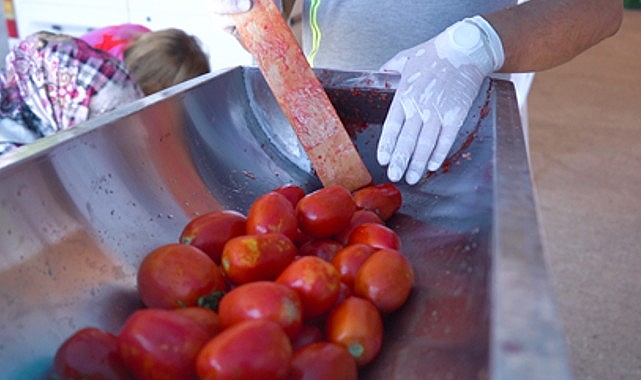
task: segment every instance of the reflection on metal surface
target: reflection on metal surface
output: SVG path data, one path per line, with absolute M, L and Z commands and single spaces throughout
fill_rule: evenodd
M 495 234 L 493 242 L 492 292 L 492 325 L 493 329 L 491 349 L 492 361 L 490 365 L 492 378 L 503 379 L 521 378 L 536 379 L 552 378 L 563 380 L 572 378 L 566 356 L 565 345 L 542 252 L 531 180 L 523 133 L 520 127 L 516 105 L 502 92 L 494 98 L 497 122 L 502 127 L 497 129 L 497 139 L 495 177 L 495 203 L 494 212 Z
M 140 305 L 135 288 L 135 271 L 144 254 L 159 245 L 175 241 L 188 219 L 208 211 L 226 208 L 245 212 L 255 197 L 283 183 L 297 183 L 310 192 L 320 185 L 257 69 L 239 67 L 195 79 L 91 121 L 80 127 L 39 141 L 26 150 L 0 158 L 0 359 L 4 379 L 45 379 L 57 346 L 76 329 L 93 324 L 116 333 L 127 315 Z M 543 263 L 523 142 L 513 131 L 519 129 L 513 88 L 508 82 L 488 81 L 483 87 L 443 170 L 429 175 L 415 187 L 399 184 L 404 198 L 403 208 L 387 223 L 401 236 L 403 250 L 416 269 L 416 287 L 404 308 L 385 318 L 385 340 L 381 355 L 361 373 L 363 379 L 430 378 L 477 379 L 567 379 L 563 341 Z M 375 161 L 376 144 L 385 113 L 393 95 L 397 77 L 385 73 L 316 71 L 376 182 L 386 182 L 384 170 Z

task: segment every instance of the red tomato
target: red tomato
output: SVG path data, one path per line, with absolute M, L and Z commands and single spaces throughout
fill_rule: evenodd
M 355 191 L 352 195 L 357 208 L 367 210 L 373 211 L 384 221 L 388 220 L 393 215 L 400 209 L 402 202 L 402 196 L 400 191 L 393 183 L 385 183 L 365 187 Z
M 316 238 L 329 238 L 341 231 L 349 222 L 356 209 L 355 205 L 350 192 L 345 188 L 339 185 L 333 185 L 319 189 L 306 195 L 298 202 L 296 209 L 298 219 L 299 227 L 302 231 Z
M 187 316 L 181 315 L 173 310 L 155 309 L 142 309 L 134 312 L 125 322 L 117 337 L 119 349 L 123 359 L 138 380 L 159 380 L 192 379 L 196 378 L 195 364 L 196 358 L 200 350 L 211 337 L 209 332 L 197 322 Z
M 354 295 L 351 287 L 345 283 L 346 282 L 341 281 L 340 286 L 339 295 L 334 305 L 335 306 L 342 302 L 349 297 Z
M 354 359 L 344 347 L 330 342 L 317 342 L 306 346 L 294 352 L 292 359 L 289 380 L 357 380 L 358 376 L 358 368 Z
M 361 243 L 366 244 L 378 249 L 388 248 L 390 249 L 399 250 L 401 243 L 398 234 L 390 228 L 382 224 L 374 223 L 364 223 L 354 229 L 350 234 L 348 240 L 348 245 Z
M 286 197 L 290 202 L 294 208 L 295 208 L 299 200 L 303 198 L 306 194 L 304 189 L 297 185 L 291 184 L 285 184 L 274 189 L 273 191 L 280 193 Z
M 324 336 L 322 330 L 317 326 L 312 324 L 304 323 L 302 327 L 298 334 L 294 337 L 290 339 L 293 351 L 295 351 L 309 344 L 322 341 L 324 340 Z
M 297 254 L 297 249 L 290 239 L 280 233 L 245 235 L 234 238 L 228 241 L 224 248 L 222 258 L 222 267 L 224 272 L 231 281 L 237 285 L 253 281 L 266 280 L 273 280 L 293 261 Z
M 385 224 L 378 215 L 372 211 L 366 210 L 356 210 L 350 220 L 349 224 L 334 237 L 338 241 L 342 243 L 343 245 L 347 245 L 348 243 L 349 236 L 354 229 L 358 226 L 362 224 L 370 222 L 372 223 Z
M 286 285 L 295 290 L 299 295 L 302 301 L 303 309 L 303 319 L 305 320 L 317 317 L 328 311 L 334 304 L 339 296 L 340 286 L 340 275 L 334 266 L 330 263 L 316 256 L 303 256 L 291 263 L 277 278 L 276 282 Z
M 197 306 L 199 298 L 215 291 L 225 291 L 227 286 L 219 266 L 199 248 L 186 244 L 171 243 L 157 248 L 144 257 L 138 269 L 137 278 L 137 285 L 142 302 L 148 307 L 170 309 L 188 306 Z
M 304 232 L 299 228 L 298 229 L 296 238 L 293 240 L 294 244 L 298 247 L 302 247 L 305 243 L 315 240 L 312 236 Z
M 223 247 L 228 239 L 245 234 L 246 228 L 246 217 L 241 213 L 231 210 L 223 210 L 210 212 L 194 218 L 186 225 L 181 233 L 179 240 L 180 243 L 194 245 L 202 250 L 218 264 L 220 264 L 221 256 Z
M 331 310 L 326 321 L 326 337 L 328 341 L 332 342 L 345 347 L 354 358 L 359 366 L 365 365 L 372 361 L 379 353 L 382 345 L 383 333 L 383 326 L 381 314 L 374 304 L 371 301 L 353 296 L 348 298 Z
M 337 269 L 340 274 L 341 281 L 347 285 L 351 289 L 353 289 L 354 279 L 363 262 L 377 250 L 369 245 L 359 243 L 346 246 L 338 251 L 331 261 L 331 262 Z
M 404 304 L 408 297 L 414 284 L 414 271 L 408 258 L 398 251 L 389 249 L 382 249 L 375 252 L 363 262 L 354 280 L 354 291 L 356 295 L 368 299 L 374 303 L 379 310 L 385 313 L 394 311 Z
M 296 239 L 298 232 L 298 224 L 295 210 L 291 203 L 285 196 L 277 192 L 273 191 L 262 195 L 253 202 L 249 210 L 247 215 L 246 234 L 256 234 L 275 233 L 279 232 L 285 235 L 292 240 Z
M 331 261 L 337 251 L 344 247 L 342 244 L 334 240 L 330 239 L 323 239 L 321 240 L 312 240 L 300 246 L 299 251 L 299 256 L 317 256 L 327 261 Z
M 120 355 L 116 336 L 97 327 L 86 327 L 77 331 L 63 342 L 56 352 L 54 359 L 53 372 L 55 378 L 63 380 L 72 379 L 117 380 L 133 379 Z
M 267 319 L 278 323 L 290 337 L 297 336 L 302 326 L 302 305 L 301 300 L 296 291 L 285 285 L 270 281 L 257 281 L 241 285 L 228 292 L 221 300 L 219 306 L 219 313 L 221 325 L 225 328 L 242 321 L 256 319 Z
M 288 336 L 277 323 L 263 319 L 257 319 L 238 323 L 224 330 L 205 345 L 199 353 L 196 363 L 197 372 L 199 380 L 237 380 L 241 379 L 264 380 L 275 380 L 286 379 L 289 371 L 292 354 L 292 349 Z
M 215 335 L 222 330 L 220 323 L 220 319 L 218 315 L 214 310 L 204 307 L 195 306 L 193 307 L 188 307 L 180 308 L 173 310 L 177 313 L 191 318 L 198 323 L 210 333 L 210 337 Z

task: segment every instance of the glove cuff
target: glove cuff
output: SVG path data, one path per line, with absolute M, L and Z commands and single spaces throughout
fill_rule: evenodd
M 480 16 L 473 17 L 464 19 L 454 24 L 445 31 L 449 41 L 458 50 L 470 57 L 480 69 L 489 74 L 501 68 L 505 59 L 502 43 L 499 36 L 490 23 Z
M 492 57 L 493 63 L 492 71 L 498 71 L 503 66 L 505 59 L 504 51 L 502 42 L 498 34 L 491 24 L 486 19 L 481 16 L 475 16 L 464 21 L 472 23 L 478 27 L 481 31 L 485 42 L 484 46 Z

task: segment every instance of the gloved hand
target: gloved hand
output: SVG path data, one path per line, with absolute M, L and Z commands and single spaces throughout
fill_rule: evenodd
M 249 11 L 253 5 L 252 0 L 211 0 L 208 2 L 210 11 L 214 19 L 213 22 L 219 28 L 231 34 L 235 34 L 235 25 L 231 15 L 234 14 Z
M 401 52 L 380 68 L 386 71 L 398 71 L 402 75 L 383 127 L 377 150 L 377 158 L 380 165 L 388 165 L 387 176 L 393 182 L 399 181 L 405 173 L 406 182 L 411 185 L 416 184 L 427 170 L 434 171 L 441 166 L 453 144 L 485 77 L 503 66 L 504 56 L 502 44 L 495 30 L 486 20 L 479 15 L 456 23 L 432 39 L 413 48 Z

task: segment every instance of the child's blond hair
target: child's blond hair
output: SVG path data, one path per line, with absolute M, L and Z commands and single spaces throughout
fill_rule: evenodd
M 132 43 L 124 53 L 124 62 L 131 72 L 134 78 L 144 93 L 148 95 L 201 75 L 210 72 L 209 60 L 207 55 L 203 50 L 198 39 L 179 29 L 170 28 L 143 34 Z

